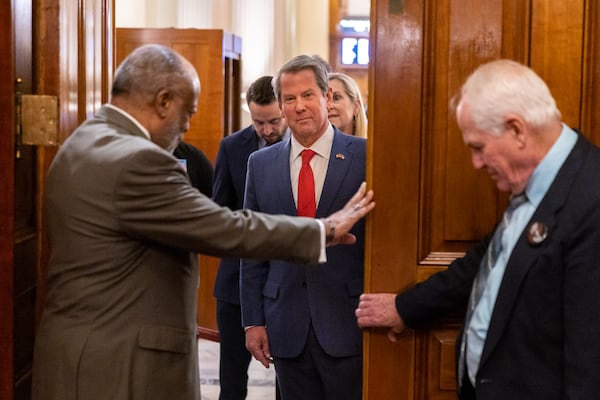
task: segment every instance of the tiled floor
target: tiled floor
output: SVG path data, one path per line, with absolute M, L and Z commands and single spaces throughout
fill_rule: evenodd
M 219 347 L 218 343 L 202 339 L 199 339 L 198 346 L 201 389 L 201 396 L 202 400 L 217 400 L 219 393 L 218 367 L 219 353 Z M 275 374 L 273 367 L 266 369 L 259 363 L 253 359 L 249 368 L 249 379 L 247 400 L 275 400 L 275 390 L 274 388 Z

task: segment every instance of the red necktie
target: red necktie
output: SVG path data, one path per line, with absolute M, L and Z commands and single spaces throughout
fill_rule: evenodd
M 300 170 L 298 182 L 298 201 L 297 212 L 298 216 L 315 217 L 316 211 L 315 192 L 313 172 L 309 162 L 316 153 L 312 150 L 306 149 L 302 151 L 302 166 Z

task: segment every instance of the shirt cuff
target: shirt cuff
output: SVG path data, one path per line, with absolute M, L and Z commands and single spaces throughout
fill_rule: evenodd
M 320 253 L 318 261 L 321 265 L 322 264 L 327 262 L 326 249 L 326 228 L 324 224 L 320 219 L 316 219 L 319 225 L 321 237 L 321 242 Z

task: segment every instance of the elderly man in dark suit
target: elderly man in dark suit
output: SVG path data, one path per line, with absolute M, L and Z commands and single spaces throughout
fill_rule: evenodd
M 266 366 L 273 360 L 278 378 L 282 399 L 341 400 L 360 400 L 362 396 L 362 334 L 353 316 L 363 286 L 364 224 L 358 223 L 353 230 L 357 238 L 357 246 L 328 250 L 328 262 L 323 265 L 301 265 L 275 260 L 257 262 L 243 259 L 240 282 L 242 312 L 249 351 Z M 249 158 L 246 185 L 245 206 L 250 209 L 273 214 L 324 216 L 347 201 L 365 178 L 366 168 L 366 140 L 339 132 L 328 121 L 328 109 L 332 96 L 326 71 L 321 62 L 314 57 L 303 55 L 291 60 L 281 68 L 274 83 L 275 91 L 291 131 L 290 139 L 253 153 Z
M 215 167 L 213 200 L 217 203 L 235 210 L 243 208 L 245 181 L 248 157 L 255 151 L 278 142 L 289 135 L 287 122 L 281 111 L 272 87 L 272 76 L 263 76 L 251 83 L 245 95 L 252 121 L 251 125 L 224 138 L 221 142 Z M 248 370 L 251 357 L 245 346 L 245 335 L 241 320 L 239 281 L 240 258 L 221 258 L 214 288 L 214 294 L 217 300 L 217 322 L 219 330 L 220 348 L 219 377 L 220 389 L 219 400 L 244 400 L 247 394 Z
M 147 44 L 135 50 L 120 65 L 115 74 L 110 104 L 103 106 L 94 118 L 86 122 L 64 142 L 51 165 L 47 179 L 45 198 L 52 251 L 48 277 L 48 294 L 36 338 L 33 369 L 33 400 L 107 399 L 130 400 L 154 398 L 200 400 L 196 332 L 198 276 L 195 251 L 217 256 L 289 259 L 304 262 L 313 262 L 324 257 L 326 236 L 330 244 L 355 242 L 347 232 L 354 223 L 373 207 L 371 191 L 365 196 L 364 185 L 342 210 L 323 220 L 264 215 L 250 212 L 236 212 L 218 205 L 192 187 L 185 172 L 171 153 L 188 127 L 190 118 L 196 111 L 200 85 L 197 73 L 189 62 L 168 47 Z
M 415 327 L 452 308 L 467 308 L 465 326 L 457 345 L 457 373 L 460 399 L 598 399 L 600 360 L 600 320 L 598 316 L 600 305 L 600 151 L 585 138 L 561 122 L 561 115 L 546 84 L 530 69 L 513 61 L 497 60 L 479 67 L 467 80 L 457 98 L 456 115 L 464 142 L 470 148 L 473 167 L 487 169 L 499 190 L 511 192 L 511 202 L 493 235 L 438 274 L 402 294 L 363 294 L 356 313 L 361 327 L 388 326 L 391 341 L 407 326 Z

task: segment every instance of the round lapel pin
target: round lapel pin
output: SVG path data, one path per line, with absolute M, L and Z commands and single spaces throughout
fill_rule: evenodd
M 527 238 L 528 238 L 528 243 L 533 246 L 538 246 L 547 238 L 548 234 L 548 227 L 544 223 L 540 222 L 534 222 L 529 226 Z

